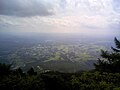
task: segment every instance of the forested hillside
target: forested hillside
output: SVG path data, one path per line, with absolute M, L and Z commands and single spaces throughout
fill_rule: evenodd
M 106 51 L 102 50 L 101 53 L 101 57 L 103 58 L 98 59 L 98 62 L 93 65 L 95 65 L 95 69 L 90 71 L 81 71 L 74 73 L 62 73 L 55 71 L 46 71 L 44 70 L 34 71 L 34 68 L 31 68 L 26 72 L 19 68 L 17 69 L 11 70 L 11 65 L 1 64 L 0 65 L 0 90 L 39 90 L 120 90 L 120 51 L 120 41 L 115 38 L 115 43 L 116 47 L 111 47 L 112 50 L 110 51 Z

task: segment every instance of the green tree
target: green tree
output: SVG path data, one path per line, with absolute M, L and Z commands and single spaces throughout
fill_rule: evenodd
M 29 75 L 37 75 L 37 71 L 36 73 L 32 67 L 27 71 L 28 76 Z
M 9 74 L 10 74 L 11 70 L 10 71 L 11 65 L 1 64 L 0 62 L 0 78 L 1 76 L 5 76 Z
M 104 59 L 102 60 L 103 59 L 98 59 L 98 62 L 94 64 L 96 70 L 98 71 L 102 71 L 103 73 L 103 71 L 108 72 L 120 72 L 120 42 L 115 36 L 114 43 L 115 41 L 115 46 L 117 47 L 111 47 L 112 51 L 107 51 L 101 50 L 101 57 Z

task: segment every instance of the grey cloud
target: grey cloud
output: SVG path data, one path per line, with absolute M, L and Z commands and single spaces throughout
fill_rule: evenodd
M 40 16 L 44 16 L 51 15 L 53 14 L 52 9 L 53 8 L 48 5 L 44 5 L 46 4 L 43 2 L 45 0 L 0 0 L 0 15 L 14 16 L 25 17 L 36 16 L 36 15 Z

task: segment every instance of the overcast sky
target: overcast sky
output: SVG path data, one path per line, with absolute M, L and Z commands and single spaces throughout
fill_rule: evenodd
M 0 31 L 3 32 L 3 31 L 8 32 L 32 32 L 51 33 L 51 32 L 58 33 L 88 33 L 97 34 L 116 33 L 120 32 L 120 0 L 0 0 Z

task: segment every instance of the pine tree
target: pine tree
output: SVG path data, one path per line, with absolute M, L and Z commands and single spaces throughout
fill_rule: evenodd
M 102 50 L 101 51 L 101 56 L 104 60 L 99 59 L 97 63 L 94 64 L 96 70 L 100 71 L 104 72 L 102 71 L 109 72 L 120 72 L 120 42 L 115 36 L 114 43 L 115 41 L 115 46 L 117 47 L 111 47 L 112 51 L 110 52 Z

